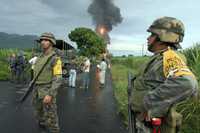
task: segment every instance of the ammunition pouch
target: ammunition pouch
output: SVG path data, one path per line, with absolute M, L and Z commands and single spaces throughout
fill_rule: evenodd
M 134 112 L 144 112 L 145 108 L 144 110 L 143 104 L 143 100 L 145 95 L 146 95 L 147 91 L 145 90 L 134 90 L 136 89 L 132 90 L 131 103 L 131 107 Z

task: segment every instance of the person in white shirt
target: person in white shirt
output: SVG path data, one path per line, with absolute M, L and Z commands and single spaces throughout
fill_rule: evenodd
M 33 73 L 34 67 L 38 57 L 36 56 L 35 56 L 29 60 L 29 62 L 31 65 L 31 81 L 33 78 Z
M 69 80 L 69 86 L 75 88 L 76 86 L 76 65 L 74 61 L 73 61 L 70 67 L 69 75 L 70 73 Z
M 83 87 L 87 89 L 89 88 L 89 77 L 90 67 L 91 63 L 90 65 L 90 61 L 86 56 L 85 61 L 83 65 L 83 73 L 84 71 L 83 76 Z
M 107 64 L 104 58 L 103 58 L 99 66 L 100 72 L 100 81 L 101 87 L 103 87 L 105 83 L 105 77 L 107 68 Z

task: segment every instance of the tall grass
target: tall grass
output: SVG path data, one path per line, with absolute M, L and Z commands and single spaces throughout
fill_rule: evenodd
M 13 53 L 17 54 L 18 53 L 18 49 L 2 49 L 1 47 L 0 52 L 0 59 L 2 60 L 3 58 L 3 60 L 7 58 Z
M 199 96 L 197 99 L 186 101 L 182 103 L 181 103 L 177 106 L 179 111 L 182 113 L 183 117 L 183 123 L 182 132 L 185 133 L 200 133 L 200 126 L 199 128 L 200 122 L 200 101 Z M 200 44 L 198 43 L 196 43 L 193 47 L 183 50 L 182 52 L 185 56 L 187 58 L 187 62 L 189 66 L 195 75 L 198 81 L 199 84 L 200 82 Z M 200 90 L 199 91 L 200 93 Z
M 114 90 L 115 96 L 118 103 L 118 109 L 119 113 L 123 116 L 125 123 L 127 124 L 128 119 L 127 102 L 127 72 L 130 71 L 137 75 L 138 71 L 142 66 L 148 59 L 148 57 L 130 57 L 126 58 L 113 58 L 112 61 L 112 75 L 115 89 Z M 194 100 L 189 100 L 181 103 L 177 106 L 177 110 L 182 113 L 183 117 L 183 125 L 181 131 L 183 133 L 200 133 L 200 102 L 199 98 Z M 198 43 L 192 47 L 181 51 L 185 56 L 188 64 L 191 69 L 196 76 L 199 83 L 200 83 L 200 44 Z
M 9 68 L 8 59 L 10 55 L 14 53 L 17 54 L 18 50 L 16 49 L 0 49 L 0 80 L 7 80 L 9 77 L 9 72 L 10 74 L 9 70 L 10 72 Z
M 200 77 L 200 43 L 196 43 L 195 45 L 194 43 L 194 46 L 190 48 L 188 48 L 182 51 L 182 53 L 186 56 L 188 65 L 189 65 L 193 72 L 195 72 L 196 77 L 197 75 L 198 81 Z
M 114 91 L 115 97 L 117 101 L 118 105 L 118 112 L 122 117 L 124 120 L 124 122 L 127 126 L 128 118 L 128 112 L 127 107 L 128 101 L 127 88 L 128 82 L 127 80 L 128 76 L 128 72 L 131 72 L 137 75 L 139 67 L 140 69 L 142 65 L 143 64 L 147 61 L 149 57 L 133 57 L 123 58 L 117 57 L 119 58 L 112 58 L 112 70 L 111 68 L 112 73 L 112 77 L 114 85 Z

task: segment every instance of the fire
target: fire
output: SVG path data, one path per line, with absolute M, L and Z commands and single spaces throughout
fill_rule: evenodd
M 101 35 L 104 35 L 106 30 L 104 29 L 106 28 L 101 27 L 100 30 L 99 30 Z
M 110 38 L 108 32 L 109 34 L 109 32 L 106 26 L 102 25 L 97 25 L 96 29 L 96 33 L 104 39 L 107 44 L 110 44 Z
M 100 25 L 96 27 L 96 32 L 100 34 L 101 35 L 105 35 L 107 31 L 105 27 L 101 25 L 100 27 Z

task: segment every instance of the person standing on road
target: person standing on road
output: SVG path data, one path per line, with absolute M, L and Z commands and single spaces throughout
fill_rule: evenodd
M 77 74 L 76 70 L 76 66 L 75 61 L 72 61 L 71 65 L 70 66 L 70 67 L 69 76 L 70 74 L 69 79 L 69 87 L 71 87 L 75 88 L 76 86 L 76 74 Z
M 34 73 L 34 68 L 36 61 L 38 57 L 35 55 L 34 54 L 33 58 L 30 59 L 29 62 L 31 65 L 31 81 L 33 78 L 33 74 L 34 76 L 33 71 Z
M 56 53 L 54 47 L 53 49 L 53 45 L 56 45 L 56 40 L 53 34 L 51 33 L 43 33 L 40 37 L 38 41 L 39 41 L 43 50 L 43 51 L 40 56 L 38 56 L 34 69 L 34 78 L 38 76 L 35 83 L 33 97 L 33 105 L 35 109 L 35 113 L 37 121 L 38 121 L 39 127 L 49 132 L 50 133 L 60 133 L 60 130 L 58 120 L 57 111 L 56 98 L 58 90 L 62 82 L 62 62 L 60 56 Z
M 198 86 L 197 81 L 194 75 L 187 65 L 184 57 L 181 53 L 177 51 L 181 47 L 179 43 L 183 41 L 184 33 L 184 27 L 183 23 L 179 20 L 175 18 L 169 17 L 163 17 L 154 21 L 147 31 L 151 33 L 147 40 L 148 40 L 148 50 L 154 54 L 135 80 L 135 85 L 132 91 L 131 98 L 131 103 L 133 112 L 135 112 L 136 120 L 136 127 L 137 133 L 152 133 L 153 129 L 160 129 L 162 133 L 178 133 L 180 129 L 182 119 L 182 115 L 176 111 L 176 105 L 181 102 L 190 98 L 197 95 Z M 154 121 L 160 124 L 159 126 L 152 125 Z
M 104 58 L 103 58 L 99 66 L 100 74 L 100 83 L 101 87 L 103 87 L 105 83 L 105 79 L 107 67 L 107 64 Z
M 14 53 L 13 52 L 9 58 L 9 62 L 8 60 L 9 64 L 10 74 L 10 80 L 11 82 L 15 82 L 16 80 L 16 54 Z
M 24 81 L 25 71 L 26 62 L 25 57 L 23 51 L 20 51 L 18 54 L 16 62 L 16 71 L 17 83 L 19 84 L 23 82 Z
M 91 65 L 90 62 L 89 58 L 86 57 L 84 60 L 83 69 L 83 87 L 86 89 L 90 88 L 89 87 L 89 81 L 90 83 L 89 79 L 90 65 Z

